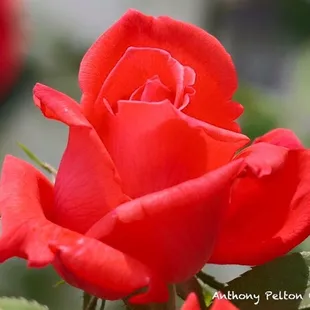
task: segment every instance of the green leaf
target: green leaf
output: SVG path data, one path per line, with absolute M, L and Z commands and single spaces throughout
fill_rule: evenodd
M 47 310 L 49 309 L 45 306 L 39 304 L 35 301 L 29 301 L 25 299 L 21 298 L 0 297 L 0 310 Z
M 310 310 L 310 279 L 309 275 L 310 271 L 310 252 L 302 252 L 300 253 L 293 253 L 279 258 L 271 262 L 261 266 L 257 266 L 253 268 L 239 277 L 229 282 L 227 286 L 222 291 L 226 298 L 235 304 L 241 310 L 298 310 L 296 309 Z
M 206 306 L 210 306 L 212 301 L 213 295 L 213 293 L 212 293 L 208 290 L 205 288 L 203 288 L 203 292 L 204 300 Z
M 18 145 L 24 152 L 29 158 L 31 160 L 36 164 L 47 172 L 55 177 L 57 173 L 57 170 L 53 167 L 47 163 L 42 161 L 32 152 L 23 144 L 18 142 Z

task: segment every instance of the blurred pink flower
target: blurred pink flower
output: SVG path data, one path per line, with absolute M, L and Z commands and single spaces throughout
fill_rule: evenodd
M 25 30 L 23 4 L 23 0 L 1 0 L 0 3 L 0 100 L 11 90 L 21 70 L 24 58 L 25 46 Z

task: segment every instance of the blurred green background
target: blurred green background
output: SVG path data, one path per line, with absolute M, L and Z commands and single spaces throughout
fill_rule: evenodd
M 130 7 L 135 8 L 152 15 L 167 15 L 199 25 L 218 37 L 233 57 L 239 76 L 239 89 L 235 98 L 245 106 L 245 112 L 241 119 L 244 132 L 252 138 L 262 134 L 275 127 L 287 127 L 293 129 L 306 145 L 310 146 L 310 1 L 302 0 L 139 0 L 56 0 L 50 1 L 24 0 L 23 17 L 26 22 L 23 31 L 27 49 L 26 61 L 18 80 L 9 94 L 2 102 L 0 108 L 0 156 L 2 161 L 5 154 L 9 153 L 26 158 L 15 142 L 20 141 L 41 158 L 57 167 L 67 139 L 67 129 L 62 125 L 45 120 L 32 104 L 32 87 L 37 82 L 45 83 L 79 100 L 80 94 L 77 81 L 79 63 L 86 49 L 105 29 L 115 21 Z M 21 296 L 34 299 L 49 306 L 51 310 L 78 309 L 81 301 L 81 292 L 66 285 L 52 287 L 60 279 L 51 269 L 39 270 L 28 270 L 24 261 L 12 260 L 0 266 L 0 296 Z M 213 266 L 208 266 L 208 270 L 220 280 L 230 280 L 247 268 L 238 266 Z M 310 244 L 306 242 L 300 248 L 310 250 Z M 4 78 L 5 72 L 0 72 L 0 77 Z

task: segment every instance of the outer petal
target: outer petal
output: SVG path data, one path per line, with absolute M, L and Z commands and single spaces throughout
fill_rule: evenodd
M 45 214 L 49 214 L 53 201 L 53 186 L 43 175 L 29 164 L 11 156 L 7 156 L 4 162 L 1 179 L 0 190 L 0 202 L 2 218 L 2 235 L 0 241 L 0 262 L 15 256 L 28 259 L 28 265 L 34 267 L 42 267 L 48 264 L 53 263 L 62 276 L 71 284 L 99 297 L 110 299 L 118 299 L 124 297 L 138 289 L 148 285 L 150 280 L 150 273 L 148 269 L 136 260 L 127 255 L 96 240 L 91 239 L 69 230 L 63 228 L 52 223 L 45 218 Z M 148 292 L 155 300 L 164 296 L 155 296 L 154 292 Z
M 93 121 L 99 113 L 94 108 L 95 101 L 105 80 L 129 46 L 159 48 L 167 51 L 182 64 L 191 67 L 196 73 L 197 80 L 195 84 L 196 94 L 186 109 L 187 113 L 196 118 L 227 129 L 239 131 L 239 127 L 234 121 L 242 112 L 242 108 L 239 104 L 231 103 L 231 98 L 237 86 L 237 80 L 234 67 L 230 57 L 220 43 L 212 36 L 203 30 L 193 25 L 175 20 L 168 17 L 151 17 L 134 10 L 129 10 L 125 15 L 96 41 L 86 54 L 81 64 L 79 78 L 83 94 L 82 103 L 84 111 L 88 118 Z
M 298 137 L 296 136 L 294 132 L 288 129 L 278 128 L 273 130 L 272 130 L 267 133 L 259 138 L 255 139 L 254 143 L 266 142 L 271 144 L 285 147 L 289 149 L 304 149 L 304 147 L 302 143 Z
M 0 261 L 2 262 L 9 258 L 16 256 L 28 259 L 29 265 L 33 266 L 42 267 L 52 262 L 54 258 L 54 256 L 47 246 L 44 234 L 41 234 L 42 223 L 46 221 L 45 216 L 50 216 L 53 205 L 53 187 L 47 178 L 29 164 L 12 156 L 6 156 L 3 165 L 0 186 L 0 199 L 1 217 L 2 233 L 0 241 Z M 37 234 L 36 240 L 32 237 Z
M 124 187 L 124 192 L 131 197 L 135 198 L 149 193 L 158 191 L 191 179 L 196 178 L 229 162 L 236 151 L 248 141 L 246 136 L 215 127 L 189 117 L 178 110 L 168 101 L 157 103 L 151 103 L 127 101 L 120 101 L 118 105 L 118 112 L 109 125 L 109 130 L 105 131 L 102 138 L 120 174 Z
M 250 168 L 247 173 L 236 182 L 233 187 L 231 204 L 225 217 L 225 222 L 209 263 L 253 265 L 262 264 L 277 257 L 285 254 L 309 236 L 310 232 L 310 150 L 293 150 L 265 143 L 256 143 L 239 156 L 244 157 Z
M 96 238 L 128 254 L 142 262 L 156 272 L 168 283 L 175 283 L 183 281 L 196 274 L 207 261 L 211 253 L 221 220 L 228 204 L 231 183 L 243 167 L 243 160 L 240 159 L 201 177 L 155 193 L 147 195 L 124 204 L 108 214 L 91 228 L 87 236 Z
M 56 223 L 67 228 L 83 233 L 104 215 L 109 211 L 128 199 L 122 192 L 118 175 L 109 154 L 94 129 L 83 116 L 80 111 L 79 105 L 70 98 L 63 94 L 38 83 L 34 89 L 34 95 L 35 103 L 46 117 L 60 121 L 68 125 L 70 129 L 68 144 L 60 165 L 55 184 L 55 203 L 52 220 Z
M 168 298 L 167 284 L 160 279 L 144 265 L 127 254 L 94 239 L 86 237 L 71 231 L 64 230 L 56 239 L 49 241 L 49 246 L 56 256 L 56 259 L 53 264 L 58 273 L 70 284 L 100 298 L 111 300 L 117 300 L 133 294 L 145 287 L 149 287 L 146 293 L 135 295 L 131 298 L 132 302 L 144 303 L 151 302 L 165 302 Z

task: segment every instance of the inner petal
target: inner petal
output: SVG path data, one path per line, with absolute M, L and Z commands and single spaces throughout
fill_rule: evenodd
M 103 85 L 99 97 L 101 99 L 105 98 L 110 103 L 113 109 L 117 107 L 117 101 L 123 99 L 128 100 L 134 92 L 145 84 L 144 90 L 140 96 L 151 96 L 150 87 L 153 91 L 155 85 L 147 85 L 146 81 L 151 80 L 155 75 L 166 88 L 170 90 L 169 98 L 160 98 L 163 99 L 168 99 L 172 96 L 173 98 L 172 103 L 178 107 L 182 107 L 188 103 L 188 96 L 193 93 L 192 85 L 195 83 L 195 73 L 190 67 L 184 66 L 175 59 L 166 51 L 156 48 L 143 48 L 129 47 L 126 51 L 117 64 L 108 76 Z M 164 96 L 163 91 L 160 96 Z
M 118 111 L 110 123 L 109 130 L 103 131 L 101 137 L 121 177 L 123 190 L 130 198 L 135 198 L 170 187 L 185 181 L 196 178 L 227 163 L 232 157 L 236 150 L 249 141 L 243 136 L 232 133 L 207 124 L 202 125 L 194 119 L 190 119 L 168 101 L 156 102 L 131 101 L 118 101 Z
M 144 85 L 140 87 L 131 95 L 130 100 L 149 102 L 160 102 L 166 99 L 167 99 L 172 102 L 173 102 L 174 98 L 174 95 L 172 91 L 161 82 L 158 76 L 154 76 L 154 77 L 148 80 L 147 81 Z

